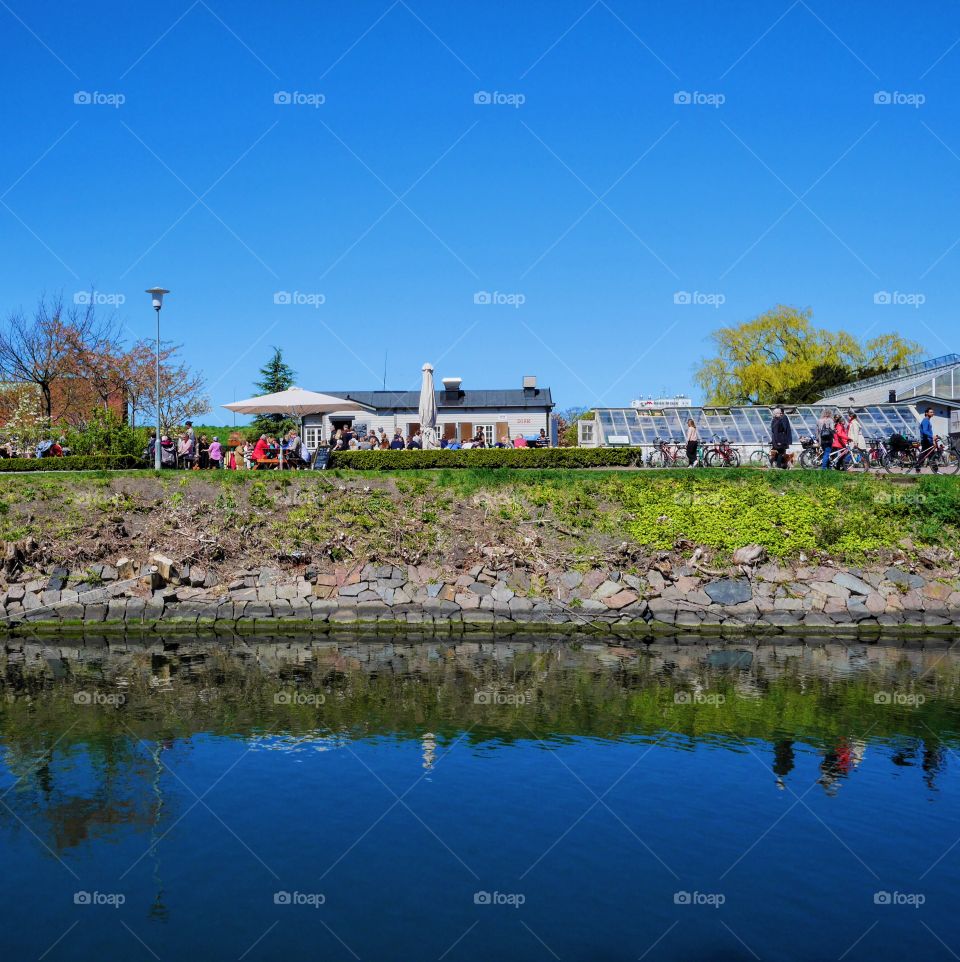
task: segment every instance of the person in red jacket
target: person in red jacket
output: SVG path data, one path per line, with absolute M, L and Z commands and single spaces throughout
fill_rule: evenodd
M 835 451 L 843 449 L 848 446 L 849 436 L 847 427 L 841 415 L 838 412 L 834 417 L 834 429 L 832 446 Z M 848 455 L 843 455 L 836 459 L 836 466 L 838 469 L 844 466 L 848 459 Z
M 261 436 L 256 443 L 251 454 L 251 461 L 257 462 L 266 456 L 268 451 L 268 443 L 266 435 L 261 435 Z

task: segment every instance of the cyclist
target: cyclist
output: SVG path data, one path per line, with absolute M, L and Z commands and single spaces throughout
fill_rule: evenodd
M 921 450 L 918 457 L 915 470 L 919 474 L 924 462 L 932 451 L 934 447 L 934 434 L 933 430 L 932 419 L 935 411 L 931 408 L 927 408 L 924 417 L 920 423 L 920 444 Z
M 817 424 L 818 436 L 822 452 L 821 470 L 827 470 L 830 466 L 830 456 L 833 443 L 833 429 L 834 421 L 831 409 L 825 409 L 822 413 Z
M 792 442 L 792 429 L 789 421 L 781 408 L 777 407 L 773 411 L 773 418 L 771 422 L 771 444 L 776 460 L 776 465 L 783 469 L 787 469 L 786 453 Z

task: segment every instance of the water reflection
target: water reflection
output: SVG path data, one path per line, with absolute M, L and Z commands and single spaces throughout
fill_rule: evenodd
M 592 865 L 593 915 L 594 946 L 607 946 L 609 957 L 637 957 L 669 926 L 676 882 L 644 849 L 626 858 L 621 848 L 654 826 L 653 846 L 673 866 L 696 853 L 727 886 L 742 884 L 740 909 L 730 888 L 732 929 L 756 919 L 745 893 L 765 885 L 747 871 L 761 841 L 793 811 L 850 819 L 821 833 L 820 844 L 834 847 L 839 835 L 872 862 L 888 857 L 881 845 L 898 830 L 923 871 L 957 835 L 947 804 L 928 825 L 916 814 L 958 788 L 951 757 L 958 747 L 960 660 L 942 643 L 898 648 L 864 644 L 728 644 L 721 648 L 689 642 L 632 646 L 591 636 L 412 641 L 349 637 L 231 638 L 216 644 L 182 637 L 18 643 L 0 651 L 0 842 L 35 902 L 55 884 L 100 872 L 139 906 L 132 922 L 164 928 L 156 947 L 161 957 L 179 957 L 198 931 L 166 924 L 190 916 L 192 893 L 218 865 L 217 883 L 231 890 L 264 876 L 270 891 L 250 909 L 250 933 L 224 956 L 236 958 L 272 925 L 274 875 L 356 870 L 338 883 L 344 892 L 393 872 L 391 896 L 414 912 L 418 891 L 396 867 L 417 859 L 421 882 L 458 922 L 435 921 L 439 954 L 470 926 L 453 894 L 463 866 L 450 858 L 450 848 L 477 864 L 489 857 L 498 872 L 511 852 L 531 905 L 570 897 L 561 879 Z M 783 841 L 775 873 L 799 893 L 815 882 L 845 893 L 863 867 L 843 849 L 819 851 L 809 829 Z M 648 909 L 653 929 L 636 951 L 622 952 L 633 919 L 602 896 L 607 881 L 622 893 L 635 887 Z M 365 848 L 367 834 L 417 786 L 416 814 Z M 550 943 L 577 945 L 577 904 L 562 904 L 551 917 Z M 370 957 L 391 955 L 394 943 L 416 956 L 421 931 L 402 941 L 397 911 Z M 362 887 L 342 917 L 365 935 L 369 903 Z M 805 908 L 802 899 L 771 909 L 771 924 L 788 931 Z M 217 919 L 250 893 L 208 894 L 207 912 Z M 607 828 L 583 816 L 600 793 L 617 809 Z M 830 948 L 836 958 L 872 921 L 855 908 L 852 931 Z M 863 821 L 877 825 L 877 852 L 864 852 Z M 25 935 L 15 948 L 36 958 L 47 947 Z M 49 924 L 65 931 L 73 917 L 52 908 Z M 483 955 L 510 956 L 491 934 Z M 651 958 L 682 958 L 665 943 Z

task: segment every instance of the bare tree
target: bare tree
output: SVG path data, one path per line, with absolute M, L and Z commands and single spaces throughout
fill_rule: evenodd
M 209 400 L 204 391 L 204 380 L 183 363 L 179 356 L 180 346 L 162 342 L 160 352 L 161 425 L 163 430 L 168 430 L 209 410 Z M 156 344 L 149 340 L 141 340 L 134 343 L 124 357 L 125 388 L 131 413 L 131 422 L 151 422 L 156 416 Z
M 72 321 L 65 316 L 62 297 L 53 298 L 49 304 L 44 296 L 40 301 L 32 317 L 25 315 L 21 309 L 10 314 L 4 327 L 0 332 L 0 372 L 5 380 L 17 383 L 37 385 L 41 394 L 43 414 L 49 425 L 53 418 L 53 390 L 56 383 L 75 371 L 76 366 L 73 347 L 74 339 L 69 330 Z

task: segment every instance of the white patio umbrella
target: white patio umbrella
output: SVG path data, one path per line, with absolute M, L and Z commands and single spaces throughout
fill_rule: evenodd
M 280 392 L 221 405 L 238 414 L 277 414 L 298 417 L 301 421 L 301 434 L 303 415 L 310 414 L 374 410 L 367 405 L 349 398 L 341 398 L 296 387 L 292 387 Z M 281 445 L 280 462 L 282 468 L 283 456 L 283 449 Z
M 423 373 L 418 412 L 423 449 L 435 449 L 439 447 L 437 432 L 437 408 L 434 387 L 433 368 L 431 364 L 425 363 L 422 368 Z

